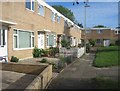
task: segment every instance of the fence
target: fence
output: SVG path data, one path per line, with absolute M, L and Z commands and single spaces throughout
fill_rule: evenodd
M 65 57 L 71 56 L 79 58 L 84 54 L 84 47 L 80 47 L 82 48 L 69 48 L 71 49 L 61 48 L 59 50 L 59 55 Z

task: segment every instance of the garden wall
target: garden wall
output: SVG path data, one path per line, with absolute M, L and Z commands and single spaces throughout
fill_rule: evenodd
M 59 55 L 65 57 L 72 56 L 78 58 L 80 58 L 84 53 L 84 47 L 80 47 L 82 48 L 69 48 L 71 49 L 61 48 L 59 50 Z
M 36 75 L 36 78 L 30 83 L 29 84 L 25 89 L 28 91 L 30 90 L 37 89 L 35 90 L 40 89 L 38 90 L 42 89 L 40 90 L 44 89 L 52 77 L 52 65 L 37 65 L 25 64 L 11 63 L 0 63 L 0 64 L 2 67 L 0 70 L 7 71 L 16 72 L 21 73 L 25 73 L 27 76 L 27 74 Z

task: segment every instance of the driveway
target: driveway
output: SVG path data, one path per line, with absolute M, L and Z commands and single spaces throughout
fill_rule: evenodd
M 77 61 L 76 61 L 64 69 L 64 71 L 63 71 L 54 79 L 52 81 L 48 87 L 48 89 L 92 89 L 96 88 L 94 83 L 92 83 L 91 78 L 93 78 L 97 76 L 103 76 L 108 77 L 115 80 L 118 80 L 118 67 L 102 68 L 97 68 L 92 66 L 92 61 L 93 63 L 95 53 L 87 53 L 89 54 L 85 55 Z

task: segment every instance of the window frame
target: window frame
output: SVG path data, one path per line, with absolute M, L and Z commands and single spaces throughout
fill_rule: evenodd
M 55 12 L 50 13 L 52 14 L 51 17 L 52 22 L 55 22 Z
M 46 47 L 48 48 L 52 46 L 50 46 L 49 37 L 50 39 L 49 35 L 53 35 L 53 43 L 52 47 L 56 47 L 56 37 L 57 39 L 56 34 L 52 33 L 50 33 L 48 34 L 47 32 L 46 37 Z
M 27 3 L 25 0 L 25 7 L 26 9 L 31 11 L 34 12 L 35 10 L 35 6 L 36 5 L 32 5 L 36 3 L 35 2 L 34 0 L 30 0 L 30 9 L 26 7 L 26 3 Z M 32 7 L 34 6 L 34 8 Z M 33 3 L 33 2 L 34 2 L 35 3 Z
M 40 4 L 39 2 L 38 5 L 38 14 L 41 16 L 45 16 L 45 6 Z M 39 12 L 39 8 L 42 6 L 43 11 L 43 15 Z
M 97 31 L 98 34 L 102 34 L 103 30 L 100 29 L 98 30 Z
M 13 33 L 13 50 L 22 50 L 33 49 L 34 47 L 32 45 L 34 44 L 34 46 L 36 45 L 34 43 L 35 43 L 35 39 L 34 32 L 32 31 L 22 29 L 18 29 L 14 28 L 13 31 L 14 32 L 16 30 L 17 30 L 17 34 L 15 34 Z M 30 37 L 31 37 L 30 43 L 30 47 L 24 48 L 20 48 L 19 45 L 19 31 L 22 31 L 31 33 Z M 17 38 L 17 48 L 15 48 L 14 43 L 15 43 L 14 39 L 15 35 Z M 34 38 L 34 41 L 32 41 L 32 38 Z M 33 34 L 33 35 L 32 36 L 32 34 Z

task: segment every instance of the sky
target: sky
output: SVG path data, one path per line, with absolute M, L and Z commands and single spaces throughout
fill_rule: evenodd
M 87 8 L 86 19 L 86 27 L 92 27 L 98 25 L 104 25 L 110 28 L 113 28 L 118 27 L 118 2 L 116 2 L 120 0 L 104 0 L 104 2 L 99 2 L 103 0 L 91 0 L 88 4 L 91 6 Z M 54 2 L 51 0 L 46 0 L 51 2 L 46 2 L 50 5 L 61 5 L 71 10 L 74 14 L 75 18 L 78 22 L 83 24 L 84 26 L 84 3 L 79 0 L 77 1 L 80 1 L 78 5 L 77 4 L 73 5 L 73 1 L 75 1 L 75 0 L 68 2 L 57 2 L 59 1 Z M 96 2 L 93 1 L 98 1 Z M 108 2 L 109 1 L 111 2 Z

